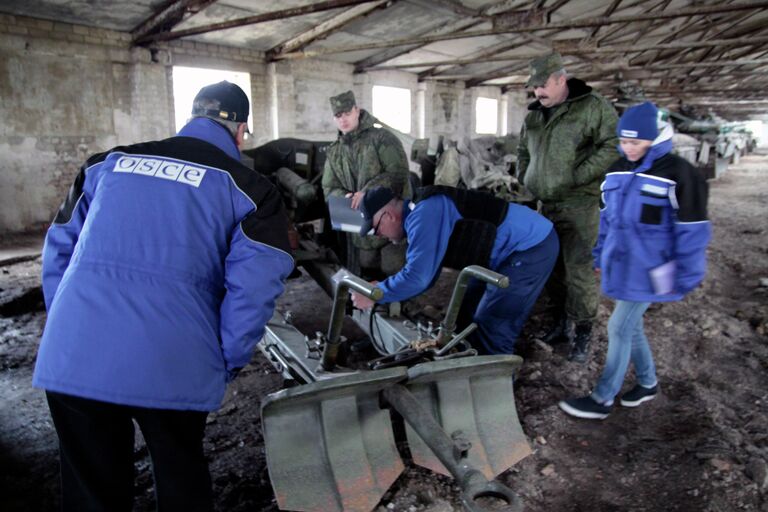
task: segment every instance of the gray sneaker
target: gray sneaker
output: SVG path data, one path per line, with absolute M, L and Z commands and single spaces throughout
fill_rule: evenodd
M 644 402 L 652 400 L 657 396 L 658 390 L 658 384 L 650 388 L 637 384 L 629 391 L 623 395 L 620 400 L 620 405 L 627 407 L 636 407 Z

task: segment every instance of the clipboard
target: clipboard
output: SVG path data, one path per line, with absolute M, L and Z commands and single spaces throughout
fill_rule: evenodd
M 365 222 L 363 214 L 360 210 L 351 208 L 352 197 L 330 196 L 328 202 L 331 224 L 334 230 L 360 234 L 360 232 Z

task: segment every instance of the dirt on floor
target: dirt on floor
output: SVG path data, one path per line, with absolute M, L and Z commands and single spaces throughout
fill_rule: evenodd
M 549 319 L 540 306 L 531 318 L 517 347 L 525 362 L 515 384 L 515 400 L 523 428 L 535 452 L 499 477 L 523 498 L 527 511 L 695 511 L 768 510 L 768 155 L 748 155 L 718 180 L 710 182 L 710 216 L 715 234 L 709 249 L 709 269 L 705 283 L 682 302 L 653 306 L 645 316 L 646 331 L 655 355 L 661 390 L 659 398 L 634 409 L 617 406 L 605 421 L 576 420 L 563 414 L 556 405 L 560 399 L 587 394 L 599 375 L 607 347 L 605 326 L 613 304 L 602 299 L 591 358 L 585 366 L 566 361 L 566 347 L 552 348 L 538 341 Z M 23 258 L 0 268 L 0 509 L 4 511 L 45 511 L 58 509 L 58 444 L 41 390 L 30 387 L 32 369 L 45 317 L 39 286 L 40 260 Z M 209 416 L 205 445 L 213 481 L 217 511 L 278 511 L 266 468 L 259 413 L 262 397 L 281 388 L 282 380 L 259 353 L 230 387 L 222 409 Z M 452 480 L 409 464 L 375 511 L 446 512 L 461 510 L 458 489 Z M 296 326 L 308 334 L 326 328 L 331 302 L 307 276 L 291 281 L 278 308 L 292 311 Z M 154 510 L 152 479 L 148 452 L 137 434 L 137 511 Z M 434 307 L 440 312 L 444 295 L 437 294 Z M 631 372 L 625 382 L 625 390 L 633 384 Z M 450 272 L 440 280 L 451 280 Z

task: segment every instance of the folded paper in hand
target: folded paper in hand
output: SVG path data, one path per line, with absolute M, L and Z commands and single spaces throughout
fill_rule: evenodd
M 666 295 L 674 292 L 674 288 L 676 275 L 676 261 L 670 261 L 661 265 L 649 270 L 649 274 L 654 291 L 658 295 Z
M 332 227 L 335 230 L 355 233 L 359 233 L 364 223 L 364 218 L 362 212 L 351 207 L 352 197 L 348 197 L 330 196 L 328 204 Z

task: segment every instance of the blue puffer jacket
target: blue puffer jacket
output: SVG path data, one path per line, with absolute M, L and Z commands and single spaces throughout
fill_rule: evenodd
M 153 408 L 210 411 L 219 408 L 228 381 L 249 361 L 293 266 L 287 239 L 287 220 L 279 193 L 265 178 L 241 164 L 235 142 L 225 129 L 211 120 L 199 118 L 192 121 L 174 138 L 113 149 L 90 158 L 82 168 L 48 232 L 43 253 L 43 289 L 48 313 L 32 384 L 51 391 L 119 404 Z
M 377 285 L 385 293 L 379 303 L 386 303 L 404 300 L 417 296 L 427 290 L 438 278 L 454 226 L 462 217 L 453 201 L 445 195 L 438 194 L 415 203 L 411 202 L 404 203 L 403 221 L 405 233 L 409 242 L 404 269 Z M 542 242 L 552 232 L 552 223 L 532 209 L 518 204 L 510 203 L 504 221 L 498 226 L 489 263 L 490 269 L 495 270 L 511 253 L 524 251 L 533 247 Z
M 606 295 L 616 299 L 640 302 L 659 302 L 679 300 L 702 282 L 706 271 L 706 248 L 711 236 L 711 226 L 707 218 L 708 185 L 700 172 L 687 161 L 671 153 L 671 127 L 661 133 L 641 162 L 631 162 L 624 157 L 611 166 L 602 185 L 600 226 L 598 240 L 593 252 L 596 267 L 601 269 L 602 290 Z M 656 294 L 648 271 L 668 262 L 674 262 L 674 290 L 664 295 Z

